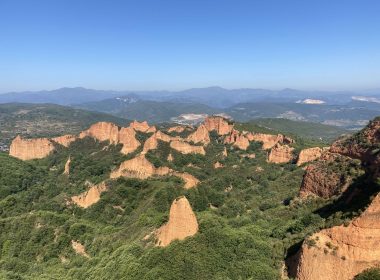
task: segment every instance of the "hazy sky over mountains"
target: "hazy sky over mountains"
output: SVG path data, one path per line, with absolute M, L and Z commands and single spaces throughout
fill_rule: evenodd
M 166 89 L 173 90 L 214 85 L 230 88 L 250 87 L 272 88 L 327 89 L 331 90 L 375 88 L 380 86 L 380 1 L 374 0 L 287 0 L 246 0 L 137 0 L 133 1 L 57 0 L 0 0 L 0 92 L 26 90 L 52 89 L 64 86 L 81 86 L 100 89 Z

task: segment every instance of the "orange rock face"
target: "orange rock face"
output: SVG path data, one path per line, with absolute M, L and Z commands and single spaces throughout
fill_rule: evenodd
M 136 139 L 136 135 L 135 130 L 130 127 L 124 128 L 124 127 L 120 129 L 118 138 L 120 143 L 124 144 L 121 150 L 121 153 L 126 154 L 133 152 L 141 145 L 139 141 Z
M 214 167 L 215 169 L 224 167 L 224 165 L 219 162 L 216 162 L 214 165 Z
M 222 117 L 216 116 L 212 116 L 214 117 L 207 117 L 204 122 L 204 125 L 208 131 L 215 131 L 219 134 L 217 135 L 224 135 L 228 134 L 232 131 L 233 127 L 233 125 L 230 125 L 226 119 Z
M 172 170 L 167 167 L 161 167 L 157 168 L 150 162 L 146 159 L 144 155 L 140 155 L 130 160 L 124 161 L 119 167 L 119 168 L 111 172 L 110 178 L 127 177 L 134 178 L 145 179 L 155 175 L 162 176 L 170 173 Z
M 265 150 L 270 149 L 273 147 L 278 143 L 283 143 L 288 144 L 292 143 L 293 139 L 292 141 L 291 139 L 286 137 L 286 139 L 284 142 L 285 137 L 284 136 L 280 134 L 276 135 L 265 134 L 259 133 L 247 133 L 246 136 L 249 141 L 253 141 L 262 142 L 262 148 Z
M 55 148 L 53 144 L 49 139 L 45 138 L 27 139 L 22 139 L 19 135 L 11 142 L 10 150 L 9 154 L 14 157 L 18 158 L 22 160 L 40 159 L 45 157 L 49 155 Z
M 158 131 L 151 136 L 145 141 L 143 149 L 143 153 L 147 153 L 149 150 L 153 150 L 157 149 L 158 145 L 158 140 L 160 140 L 164 142 L 169 142 L 172 140 L 177 139 L 179 138 L 173 137 L 172 137 L 166 134 L 161 132 L 162 131 Z
M 112 144 L 116 144 L 120 143 L 124 145 L 122 148 L 121 153 L 126 154 L 130 153 L 134 151 L 141 145 L 135 137 L 136 133 L 134 129 L 130 127 L 124 127 L 119 130 L 119 127 L 112 123 L 106 122 L 100 122 L 93 125 L 87 130 L 80 133 L 79 138 L 83 138 L 87 136 L 94 138 L 100 141 L 108 141 Z
M 157 245 L 164 247 L 168 245 L 175 240 L 182 240 L 190 236 L 195 235 L 198 231 L 198 223 L 195 215 L 186 197 L 180 197 L 173 201 L 170 210 L 169 221 L 159 229 L 158 229 L 156 233 L 157 237 Z
M 284 145 L 276 144 L 270 151 L 268 157 L 268 162 L 277 163 L 285 163 L 290 162 L 293 158 L 293 152 L 294 148 L 287 146 L 289 145 Z
M 242 150 L 246 150 L 249 146 L 249 140 L 237 130 L 233 129 L 229 135 L 227 136 L 226 137 L 224 141 L 225 144 L 231 144 L 236 147 Z
M 194 143 L 199 143 L 208 144 L 210 141 L 209 132 L 205 126 L 206 125 L 201 124 L 194 132 L 187 137 L 187 141 L 190 141 Z
M 167 130 L 170 134 L 170 132 L 183 133 L 181 132 L 185 131 L 186 127 L 184 126 L 173 126 L 175 127 L 171 127 Z
M 73 250 L 78 254 L 83 256 L 87 258 L 89 258 L 89 256 L 86 252 L 85 247 L 79 242 L 72 240 L 71 243 Z
M 228 155 L 226 147 L 224 147 L 222 154 L 222 156 L 227 157 Z
M 143 132 L 147 132 L 150 128 L 149 124 L 145 121 L 141 122 L 139 122 L 135 120 L 131 124 L 130 122 L 130 127 L 137 131 Z
M 291 268 L 292 276 L 299 280 L 318 280 L 322 279 L 337 280 L 351 280 L 356 275 L 368 268 L 380 265 L 380 195 L 376 195 L 369 207 L 357 218 L 350 222 L 348 226 L 337 226 L 323 230 L 309 237 L 315 242 L 315 246 L 308 246 L 305 241 L 298 255 L 298 262 L 295 267 Z
M 173 175 L 182 178 L 185 182 L 184 189 L 189 189 L 195 187 L 199 182 L 199 180 L 192 175 L 188 173 L 186 173 L 174 172 Z
M 192 153 L 205 155 L 206 153 L 203 147 L 204 146 L 197 146 L 191 145 L 183 141 L 179 140 L 175 140 L 170 143 L 170 147 L 184 154 L 188 154 Z
M 70 166 L 71 160 L 70 155 L 67 161 L 66 161 L 63 174 L 68 175 L 70 174 Z
M 112 144 L 114 144 L 118 143 L 119 137 L 119 128 L 115 124 L 108 122 L 99 122 L 97 123 L 92 125 L 89 129 L 84 131 L 80 133 L 79 138 L 83 138 L 87 136 L 92 137 L 102 142 L 103 141 L 108 141 Z
M 319 147 L 315 147 L 313 148 L 303 149 L 300 153 L 298 157 L 297 164 L 299 166 L 303 164 L 308 162 L 313 161 L 321 157 L 322 153 L 325 149 L 323 149 Z
M 71 197 L 71 199 L 74 203 L 80 207 L 85 208 L 87 208 L 96 203 L 100 200 L 101 193 L 105 192 L 107 190 L 107 186 L 104 182 L 100 183 L 101 184 L 91 186 L 89 190 L 76 196 Z
M 61 136 L 50 139 L 57 143 L 65 147 L 68 147 L 70 144 L 78 139 L 78 137 L 74 135 L 63 135 L 65 136 Z

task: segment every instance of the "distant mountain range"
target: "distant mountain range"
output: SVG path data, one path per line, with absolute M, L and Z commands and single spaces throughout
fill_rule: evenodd
M 206 88 L 195 88 L 182 91 L 118 91 L 96 90 L 81 88 L 63 88 L 50 91 L 20 92 L 0 94 L 0 103 L 20 102 L 25 103 L 49 103 L 61 105 L 67 105 L 83 109 L 111 114 L 115 116 L 129 119 L 146 120 L 155 123 L 171 121 L 184 114 L 209 114 L 224 113 L 239 121 L 247 121 L 258 118 L 283 118 L 292 120 L 317 122 L 325 124 L 338 126 L 348 129 L 358 129 L 364 126 L 369 120 L 380 114 L 380 90 L 360 91 L 341 91 L 337 92 L 315 91 L 304 91 L 292 89 L 275 90 L 259 89 L 226 89 L 219 87 L 210 87 Z

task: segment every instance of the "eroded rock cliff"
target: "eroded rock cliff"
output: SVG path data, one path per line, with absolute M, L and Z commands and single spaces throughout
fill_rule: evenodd
M 314 147 L 313 148 L 309 148 L 301 150 L 297 160 L 297 165 L 299 166 L 305 163 L 313 161 L 321 157 L 321 156 L 323 152 L 328 150 L 330 148 L 326 148 Z
M 141 154 L 134 158 L 123 162 L 117 169 L 111 172 L 110 178 L 125 177 L 144 179 L 148 178 L 155 175 L 161 176 L 164 175 L 169 174 L 172 170 L 167 167 L 161 167 L 157 168 L 150 162 L 146 159 L 144 155 Z
M 233 125 L 229 124 L 229 123 L 225 118 L 217 116 L 213 116 L 211 117 L 207 117 L 204 122 L 204 125 L 208 131 L 216 131 L 218 135 L 224 135 L 228 134 L 232 131 L 233 127 Z
M 293 271 L 294 276 L 299 280 L 318 280 L 322 279 L 335 280 L 351 280 L 356 275 L 368 268 L 376 266 L 380 264 L 380 197 L 379 193 L 373 200 L 368 208 L 357 218 L 350 222 L 348 226 L 342 225 L 323 230 L 311 236 L 303 245 L 298 255 L 296 267 Z
M 246 150 L 249 146 L 249 140 L 242 134 L 238 131 L 234 129 L 233 129 L 229 135 L 225 137 L 224 142 L 226 144 L 231 144 L 236 147 L 242 150 Z
M 14 157 L 24 160 L 40 159 L 45 157 L 49 155 L 55 148 L 53 144 L 50 140 L 46 138 L 26 139 L 21 138 L 21 136 L 18 136 L 11 142 L 9 154 Z
M 74 203 L 80 207 L 85 208 L 87 208 L 96 203 L 100 200 L 100 198 L 101 194 L 107 190 L 107 186 L 105 182 L 102 182 L 101 184 L 89 186 L 91 187 L 86 191 L 76 196 L 71 197 L 71 199 Z
M 270 151 L 268 155 L 268 162 L 275 163 L 287 163 L 293 160 L 293 150 L 295 149 L 287 145 L 280 145 L 278 142 Z
M 198 146 L 192 145 L 181 140 L 175 140 L 170 142 L 170 147 L 184 154 L 189 154 L 193 153 L 196 154 L 200 154 L 205 155 L 206 153 L 203 147 L 204 146 Z
M 175 240 L 182 240 L 190 236 L 195 235 L 198 231 L 198 223 L 195 215 L 188 200 L 184 197 L 179 197 L 173 201 L 170 210 L 169 217 L 169 221 L 159 229 L 158 229 L 156 233 L 157 239 L 157 245 L 164 247 L 168 245 Z
M 187 137 L 187 141 L 190 141 L 194 143 L 199 143 L 208 144 L 210 141 L 209 132 L 206 127 L 205 125 L 201 124 L 194 132 Z
M 74 135 L 62 135 L 64 136 L 55 137 L 50 140 L 52 140 L 57 143 L 65 147 L 68 147 L 70 144 L 78 139 L 78 137 Z

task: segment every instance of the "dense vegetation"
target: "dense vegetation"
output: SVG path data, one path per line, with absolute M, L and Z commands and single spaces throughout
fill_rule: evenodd
M 175 170 L 189 172 L 202 181 L 196 189 L 184 190 L 182 179 L 166 176 L 142 180 L 121 178 L 109 182 L 110 189 L 102 195 L 100 201 L 85 210 L 69 203 L 70 197 L 84 191 L 89 183 L 97 183 L 107 179 L 111 170 L 124 160 L 135 156 L 119 154 L 120 147 L 97 142 L 89 138 L 77 141 L 67 148 L 58 147 L 57 151 L 45 159 L 23 162 L 0 153 L 0 276 L 5 279 L 260 279 L 278 279 L 283 262 L 288 252 L 294 250 L 305 237 L 322 228 L 342 223 L 356 214 L 357 208 L 348 210 L 334 207 L 334 200 L 313 200 L 301 202 L 296 198 L 304 171 L 293 163 L 278 165 L 266 163 L 266 154 L 258 143 L 252 143 L 247 151 L 241 151 L 229 146 L 226 159 L 221 156 L 224 146 L 216 135 L 212 133 L 212 143 L 206 148 L 207 156 L 181 154 L 171 149 L 167 143 L 160 143 L 158 150 L 148 152 L 147 157 L 156 166 L 168 166 Z M 144 238 L 168 220 L 169 209 L 173 199 L 184 194 L 189 200 L 196 214 L 200 227 L 199 233 L 183 241 L 176 241 L 165 248 L 155 247 L 153 238 Z M 71 240 L 79 241 L 85 246 L 90 258 L 77 255 L 71 247 Z M 65 162 L 70 155 L 72 160 L 69 177 L 62 174 Z M 307 139 L 296 144 L 297 150 L 310 145 Z M 213 165 L 217 161 L 221 162 L 226 168 L 214 169 Z M 166 160 L 169 153 L 175 158 L 171 163 Z M 145 139 L 149 136 L 138 133 L 138 139 Z M 249 158 L 244 155 L 254 153 L 256 158 Z

